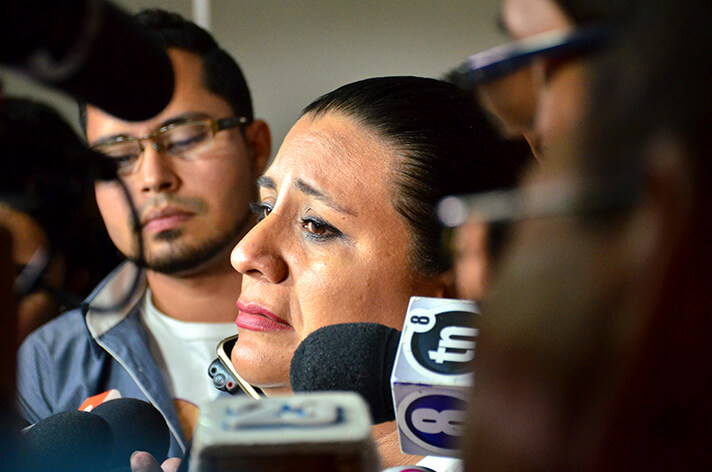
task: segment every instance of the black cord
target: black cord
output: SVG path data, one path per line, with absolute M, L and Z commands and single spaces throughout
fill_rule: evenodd
M 135 276 L 129 289 L 123 298 L 115 304 L 107 306 L 96 305 L 89 302 L 90 309 L 96 312 L 103 313 L 124 310 L 132 300 L 140 285 L 143 273 L 142 267 L 145 266 L 145 257 L 143 236 L 138 212 L 128 189 L 125 183 L 120 177 L 116 177 L 116 180 L 119 184 L 124 194 L 127 203 L 129 207 L 133 224 L 132 225 L 136 229 L 138 252 L 136 265 L 138 270 L 135 271 Z

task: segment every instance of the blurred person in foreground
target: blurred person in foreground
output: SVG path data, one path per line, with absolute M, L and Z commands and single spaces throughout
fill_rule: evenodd
M 19 466 L 19 433 L 17 429 L 17 417 L 14 406 L 15 378 L 15 358 L 17 341 L 14 335 L 17 329 L 16 297 L 14 292 L 15 274 L 15 263 L 12 251 L 13 237 L 10 231 L 0 224 L 0 299 L 4 302 L 0 306 L 0 333 L 10 333 L 3 342 L 0 348 L 0 455 L 3 459 L 0 470 L 4 472 L 15 472 Z M 4 100 L 1 80 L 0 82 L 0 103 Z
M 0 221 L 12 235 L 13 258 L 16 268 L 15 275 L 22 278 L 18 303 L 18 340 L 22 341 L 28 334 L 66 309 L 75 308 L 88 293 L 116 264 L 119 260 L 102 224 L 91 194 L 93 170 L 89 163 L 94 156 L 89 152 L 71 127 L 49 106 L 27 99 L 7 97 L 0 102 L 0 139 L 4 169 L 0 176 Z
M 709 235 L 712 231 L 712 166 L 707 135 L 712 124 L 712 94 L 708 83 L 712 73 L 711 3 L 700 0 L 649 3 L 638 11 L 629 30 L 596 65 L 589 108 L 581 126 L 554 148 L 548 165 L 530 174 L 522 188 L 526 211 L 509 217 L 519 219 L 490 298 L 485 304 L 475 366 L 477 381 L 471 404 L 471 414 L 464 446 L 466 471 L 492 470 L 710 470 L 712 466 L 712 350 L 708 347 L 712 318 L 709 300 L 712 260 Z
M 587 63 L 591 54 L 601 49 L 626 17 L 635 0 L 503 0 L 498 22 L 503 31 L 515 41 L 471 56 L 459 69 L 450 73 L 449 79 L 476 94 L 504 136 L 515 138 L 523 136 L 528 140 L 536 159 L 545 159 L 551 143 L 567 133 L 578 123 L 586 106 Z
M 270 132 L 265 122 L 254 118 L 249 88 L 238 65 L 215 41 L 209 33 L 178 15 L 161 10 L 148 10 L 137 14 L 136 20 L 164 40 L 175 74 L 175 90 L 169 105 L 158 115 L 141 123 L 120 120 L 92 106 L 80 106 L 81 118 L 91 149 L 112 158 L 138 212 L 138 223 L 132 217 L 128 201 L 118 181 L 96 183 L 95 199 L 111 240 L 127 259 L 101 283 L 79 309 L 67 312 L 29 336 L 18 352 L 18 399 L 20 411 L 28 422 L 35 423 L 56 413 L 79 408 L 88 398 L 115 389 L 122 396 L 149 401 L 161 412 L 171 432 L 170 456 L 181 456 L 193 430 L 199 405 L 219 396 L 206 372 L 220 340 L 234 331 L 235 301 L 242 280 L 229 265 L 229 252 L 255 221 L 248 204 L 256 197 L 255 178 L 262 173 L 270 152 Z M 139 268 L 144 268 L 136 291 L 130 289 Z
M 92 196 L 94 179 L 100 177 L 99 168 L 93 165 L 98 156 L 88 150 L 71 126 L 50 106 L 24 98 L 5 97 L 0 102 L 0 153 L 3 169 L 0 173 L 0 227 L 8 239 L 1 244 L 6 259 L 0 266 L 3 311 L 2 318 L 3 336 L 1 362 L 0 434 L 2 465 L 0 470 L 22 470 L 15 461 L 21 457 L 20 430 L 22 424 L 15 405 L 15 352 L 20 341 L 41 325 L 57 316 L 61 311 L 79 306 L 82 299 L 117 263 L 118 258 L 102 224 Z

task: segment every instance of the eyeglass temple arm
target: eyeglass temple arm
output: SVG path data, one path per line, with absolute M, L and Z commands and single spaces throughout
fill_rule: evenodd
M 515 189 L 501 190 L 477 194 L 450 196 L 443 198 L 437 206 L 437 213 L 442 224 L 448 227 L 457 227 L 469 220 L 485 223 L 491 223 L 596 211 L 608 211 L 630 207 L 637 203 L 640 197 L 642 184 L 640 174 L 635 172 L 612 176 L 599 176 L 588 179 L 568 180 L 561 180 L 524 186 Z

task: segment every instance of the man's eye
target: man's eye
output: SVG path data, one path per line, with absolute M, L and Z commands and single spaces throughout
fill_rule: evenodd
M 124 155 L 120 156 L 111 156 L 111 160 L 116 164 L 118 168 L 126 168 L 131 166 L 135 163 L 137 159 L 137 155 Z
M 261 221 L 272 211 L 272 207 L 263 202 L 251 202 L 250 207 L 251 211 L 257 215 L 257 222 Z
M 160 145 L 164 151 L 170 154 L 178 154 L 187 151 L 208 140 L 210 136 L 210 129 L 202 123 L 188 123 L 175 126 L 159 137 Z
M 165 144 L 165 151 L 171 154 L 178 154 L 186 151 L 191 149 L 199 144 L 203 142 L 207 139 L 207 134 L 201 134 L 188 137 L 178 140 L 173 140 Z

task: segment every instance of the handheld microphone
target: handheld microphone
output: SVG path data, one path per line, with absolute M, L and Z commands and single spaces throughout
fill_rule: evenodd
M 34 470 L 45 470 L 53 472 L 76 471 L 94 471 L 98 470 L 130 472 L 130 455 L 137 450 L 147 451 L 160 460 L 165 459 L 168 452 L 170 440 L 168 428 L 161 414 L 150 404 L 142 400 L 127 398 L 122 398 L 105 402 L 93 408 L 91 412 L 75 410 L 55 414 L 23 430 L 27 457 Z
M 318 329 L 308 335 L 300 344 L 295 352 L 290 365 L 290 380 L 293 391 L 298 392 L 331 391 L 351 391 L 361 394 L 369 405 L 374 424 L 395 420 L 395 415 L 390 386 L 390 378 L 398 347 L 400 331 L 377 323 L 347 323 L 326 326 Z
M 364 400 L 354 393 L 333 392 L 274 397 L 258 400 L 244 396 L 221 398 L 203 406 L 193 438 L 189 468 L 190 472 L 225 472 L 229 471 L 262 472 L 266 470 L 284 472 L 300 472 L 306 470 L 326 470 L 338 472 L 372 472 L 378 468 L 378 459 L 371 436 L 370 416 Z
M 113 451 L 106 463 L 106 469 L 122 469 L 129 470 L 130 457 L 133 452 L 138 450 L 150 452 L 160 463 L 166 458 L 170 444 L 170 433 L 162 415 L 154 406 L 147 402 L 132 398 L 121 398 L 104 402 L 93 408 L 92 413 L 106 421 L 112 430 L 114 441 Z
M 105 0 L 26 0 L 22 2 L 0 2 L 0 61 L 45 84 L 56 88 L 78 99 L 92 104 L 121 119 L 132 121 L 142 121 L 157 115 L 169 102 L 173 94 L 174 82 L 172 64 L 159 39 L 117 7 Z
M 26 429 L 23 435 L 24 443 L 24 456 L 28 470 L 45 470 L 55 472 L 87 472 L 104 469 L 107 457 L 110 457 L 113 449 L 114 437 L 109 424 L 102 418 L 92 413 L 73 410 L 55 414 Z
M 375 423 L 397 420 L 402 452 L 410 454 L 455 457 L 466 405 L 466 394 L 473 381 L 470 364 L 474 354 L 477 331 L 473 326 L 473 315 L 479 313 L 476 302 L 454 299 L 412 297 L 406 315 L 403 334 L 392 328 L 372 323 L 339 324 L 322 327 L 305 338 L 296 350 L 290 366 L 290 379 L 294 392 L 339 390 L 358 392 L 368 401 Z
M 419 466 L 408 465 L 406 466 L 397 466 L 386 469 L 381 472 L 437 472 L 430 468 Z
M 402 452 L 409 454 L 458 457 L 457 444 L 463 430 L 468 391 L 475 381 L 470 362 L 474 359 L 478 331 L 474 326 L 474 315 L 480 313 L 475 302 L 462 300 L 420 297 L 412 297 L 407 310 L 406 317 L 391 378 L 394 405 Z

